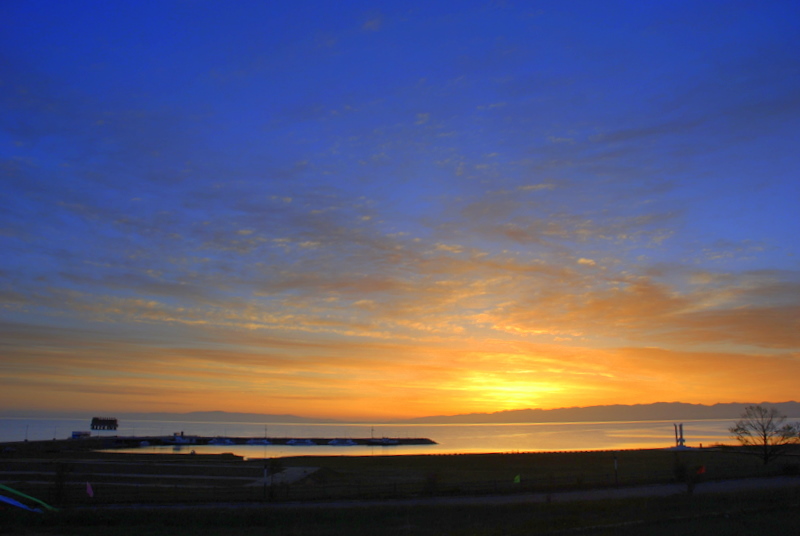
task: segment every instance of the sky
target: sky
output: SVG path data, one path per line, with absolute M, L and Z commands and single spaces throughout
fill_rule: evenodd
M 800 4 L 795 1 L 318 1 L 87 1 L 4 0 L 0 5 L 0 403 L 3 411 L 185 412 L 215 410 L 347 419 L 383 419 L 523 409 L 681 401 L 702 404 L 798 400 L 800 371 Z

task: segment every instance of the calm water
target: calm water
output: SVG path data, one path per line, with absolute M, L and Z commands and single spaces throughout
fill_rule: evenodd
M 436 441 L 436 445 L 378 447 L 370 446 L 316 446 L 310 447 L 278 445 L 259 446 L 239 445 L 183 447 L 180 452 L 216 453 L 230 452 L 252 458 L 326 454 L 331 455 L 423 454 L 599 450 L 669 447 L 675 445 L 673 421 L 614 422 L 605 423 L 490 424 L 456 425 L 428 424 L 423 425 L 301 424 L 239 423 L 174 421 L 121 420 L 118 431 L 93 431 L 92 436 L 165 436 L 182 431 L 187 435 L 234 437 L 319 437 L 333 438 L 396 437 L 402 438 L 426 437 Z M 2 418 L 0 422 L 0 441 L 63 439 L 71 436 L 72 431 L 89 430 L 89 419 L 60 419 Z M 733 442 L 726 429 L 733 424 L 731 420 L 704 420 L 700 421 L 683 421 L 687 447 Z M 139 452 L 173 452 L 174 447 L 144 447 Z

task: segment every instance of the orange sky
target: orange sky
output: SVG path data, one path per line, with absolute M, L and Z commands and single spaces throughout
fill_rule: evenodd
M 531 326 L 509 316 L 503 319 L 503 329 L 492 335 L 462 330 L 445 328 L 413 337 L 386 336 L 363 326 L 358 334 L 354 326 L 317 328 L 222 327 L 215 325 L 168 326 L 183 331 L 181 346 L 100 334 L 113 326 L 97 323 L 98 332 L 49 331 L 48 335 L 18 332 L 3 334 L 6 347 L 15 349 L 4 356 L 4 386 L 0 399 L 5 409 L 61 409 L 118 411 L 189 411 L 219 409 L 231 411 L 342 418 L 386 418 L 603 404 L 678 401 L 709 404 L 731 401 L 780 401 L 794 398 L 800 365 L 792 352 L 781 348 L 792 343 L 770 338 L 770 348 L 757 352 L 690 349 L 711 345 L 693 317 L 668 324 L 659 316 L 658 327 L 671 330 L 660 347 L 611 345 L 606 338 L 592 345 L 586 324 L 621 326 L 615 337 L 644 338 L 650 324 L 637 307 L 615 316 L 594 317 L 556 330 L 542 323 L 539 335 L 515 334 Z M 730 329 L 730 338 L 746 337 L 741 327 L 722 319 L 704 324 Z M 585 334 L 565 336 L 568 326 Z M 451 316 L 443 325 L 465 321 Z M 681 338 L 685 342 L 671 345 L 667 340 Z

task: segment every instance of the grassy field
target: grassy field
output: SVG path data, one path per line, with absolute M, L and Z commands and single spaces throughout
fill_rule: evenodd
M 402 483 L 423 482 L 444 492 L 457 492 L 461 489 L 483 485 L 491 492 L 493 487 L 504 488 L 512 485 L 519 475 L 519 488 L 532 489 L 566 489 L 602 486 L 640 484 L 670 481 L 700 467 L 706 467 L 706 477 L 721 478 L 759 476 L 780 470 L 778 466 L 764 468 L 759 460 L 730 451 L 705 449 L 677 452 L 661 450 L 636 450 L 615 452 L 547 453 L 380 457 L 301 457 L 283 459 L 287 465 L 305 465 L 325 468 L 331 480 L 339 480 L 367 485 L 378 481 Z
M 424 534 L 534 534 L 583 529 L 582 534 L 697 534 L 714 530 L 722 534 L 743 534 L 757 526 L 797 530 L 800 481 L 795 488 L 711 496 L 685 493 L 670 497 L 596 501 L 583 503 L 472 504 L 468 506 L 388 504 L 343 508 L 324 501 L 450 497 L 537 493 L 691 481 L 701 486 L 703 481 L 800 473 L 797 457 L 786 457 L 765 467 L 758 458 L 742 454 L 733 448 L 682 451 L 644 450 L 609 452 L 347 457 L 343 456 L 305 456 L 267 460 L 247 460 L 231 455 L 148 455 L 55 451 L 19 451 L 0 457 L 0 482 L 61 508 L 57 513 L 33 514 L 9 508 L 0 512 L 0 534 L 160 534 L 268 534 L 285 535 L 318 534 Z M 274 478 L 263 479 L 265 466 L 275 474 Z M 303 502 L 317 501 L 312 508 L 296 506 Z M 94 497 L 87 494 L 87 483 L 91 484 Z M 113 506 L 136 505 L 125 510 Z M 237 507 L 220 508 L 220 502 Z
M 37 516 L 20 513 L 4 514 L 0 523 L 0 534 L 33 535 L 67 535 L 98 536 L 112 533 L 116 536 L 203 535 L 266 535 L 285 536 L 345 534 L 349 536 L 384 535 L 525 535 L 538 534 L 639 535 L 705 534 L 744 535 L 773 533 L 794 534 L 800 521 L 800 492 L 796 489 L 778 490 L 708 496 L 681 495 L 663 498 L 548 504 L 544 503 L 483 506 L 378 506 L 349 508 L 315 507 L 311 509 L 268 506 L 249 508 L 216 508 L 105 510 L 87 509 Z
M 78 506 L 118 504 L 294 501 L 492 494 L 552 491 L 674 482 L 699 481 L 799 473 L 797 462 L 777 461 L 765 467 L 757 457 L 744 455 L 732 449 L 703 449 L 678 452 L 662 450 L 637 450 L 610 452 L 395 456 L 304 456 L 265 460 L 247 460 L 231 455 L 180 455 L 93 453 L 56 453 L 0 457 L 0 480 L 10 486 L 58 506 Z M 87 482 L 92 486 L 93 496 L 87 495 Z
M 611 452 L 393 456 L 304 456 L 265 460 L 246 460 L 230 455 L 145 455 L 85 453 L 54 453 L 34 457 L 22 455 L 0 458 L 0 480 L 14 488 L 59 506 L 228 502 L 293 501 L 494 494 L 568 490 L 696 480 L 738 478 L 798 472 L 797 466 L 778 462 L 765 467 L 756 457 L 743 455 L 733 450 L 704 449 L 679 452 L 660 450 L 638 450 Z M 93 497 L 87 495 L 87 482 L 92 486 Z M 271 476 L 264 482 L 265 466 Z M 705 468 L 703 474 L 697 477 L 699 467 Z

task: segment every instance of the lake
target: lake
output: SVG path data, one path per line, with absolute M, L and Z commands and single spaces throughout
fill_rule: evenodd
M 456 424 L 306 424 L 132 420 L 120 420 L 118 431 L 92 431 L 92 436 L 170 436 L 175 432 L 206 437 L 253 437 L 342 438 L 391 437 L 406 438 L 425 437 L 436 441 L 436 445 L 356 446 L 223 445 L 219 446 L 194 445 L 181 447 L 141 447 L 137 452 L 180 452 L 215 453 L 230 452 L 250 458 L 277 457 L 305 455 L 437 454 L 560 451 L 613 450 L 671 447 L 675 444 L 673 421 L 606 422 L 588 423 Z M 1 418 L 0 423 L 0 442 L 31 440 L 63 439 L 70 437 L 72 432 L 89 430 L 89 419 Z M 683 420 L 686 445 L 694 447 L 719 443 L 734 443 L 727 430 L 734 420 Z

